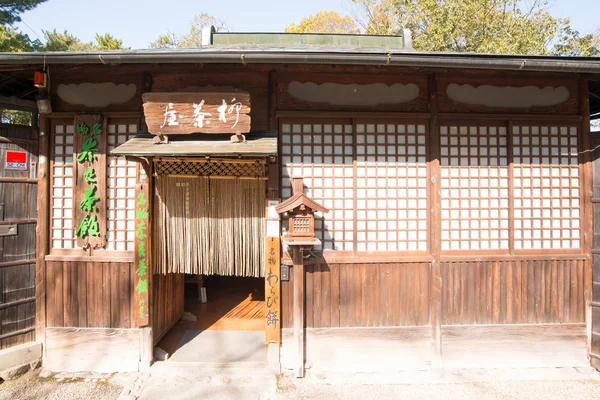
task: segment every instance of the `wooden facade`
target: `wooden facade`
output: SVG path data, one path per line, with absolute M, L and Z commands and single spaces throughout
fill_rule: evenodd
M 149 324 L 137 325 L 135 237 L 135 186 L 141 182 L 139 162 L 110 156 L 109 151 L 144 130 L 142 93 L 195 92 L 219 85 L 249 92 L 252 104 L 250 125 L 253 132 L 278 131 L 279 149 L 276 166 L 269 169 L 267 188 L 270 199 L 291 197 L 291 177 L 302 175 L 309 196 L 333 211 L 315 220 L 315 229 L 324 246 L 314 249 L 304 268 L 305 324 L 307 328 L 395 327 L 427 327 L 437 353 L 442 353 L 442 325 L 589 324 L 592 281 L 592 226 L 589 116 L 582 99 L 587 98 L 586 79 L 576 74 L 419 68 L 316 65 L 158 65 L 53 66 L 51 95 L 53 110 L 39 125 L 50 134 L 40 141 L 40 152 L 46 151 L 50 163 L 40 186 L 40 223 L 37 286 L 38 331 L 44 333 L 48 359 L 57 366 L 70 350 L 64 339 L 82 333 L 110 338 L 115 331 L 115 343 L 137 351 L 138 359 L 147 360 L 152 347 L 183 313 L 183 282 L 181 274 L 154 275 L 148 286 Z M 79 248 L 73 235 L 73 154 L 74 117 L 80 113 L 103 116 L 107 134 L 106 144 L 99 151 L 106 161 L 106 246 L 99 248 Z M 405 102 L 368 105 L 301 100 L 289 89 L 295 85 L 302 94 L 306 83 L 342 85 L 397 84 L 419 89 L 413 97 Z M 527 107 L 469 104 L 456 100 L 469 93 L 481 87 L 552 88 L 569 94 L 552 105 L 533 103 Z M 135 85 L 134 94 L 103 107 L 86 105 L 86 93 L 79 104 L 69 103 L 56 91 L 61 85 L 106 84 Z M 293 328 L 294 272 L 281 286 L 281 328 Z M 448 86 L 458 85 L 456 97 L 449 96 Z M 283 264 L 292 264 L 289 254 L 283 254 Z M 148 329 L 152 329 L 150 345 L 146 344 Z

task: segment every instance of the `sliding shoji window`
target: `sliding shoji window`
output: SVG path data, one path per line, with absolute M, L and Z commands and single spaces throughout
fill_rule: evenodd
M 282 198 L 287 198 L 292 195 L 290 177 L 303 176 L 307 195 L 331 209 L 329 214 L 317 215 L 315 226 L 317 237 L 322 240 L 324 250 L 335 250 L 351 254 L 365 252 L 427 251 L 427 232 L 428 220 L 426 148 L 426 125 L 385 121 L 358 121 L 354 124 L 350 120 L 322 121 L 314 122 L 283 122 L 281 126 L 282 180 Z
M 580 217 L 580 185 L 578 151 L 578 131 L 576 127 L 543 126 L 513 126 L 514 183 L 514 237 L 516 250 L 541 249 L 577 249 L 581 247 Z
M 509 166 L 507 131 L 505 126 L 467 126 L 460 124 L 453 125 L 447 124 L 440 127 L 441 199 L 441 224 L 442 250 L 480 251 L 491 250 L 509 250 Z
M 356 127 L 357 177 L 356 183 L 357 193 L 357 213 L 356 217 L 357 231 L 357 251 L 427 251 L 427 178 L 426 155 L 426 132 L 424 124 L 390 124 L 358 123 Z
M 51 205 L 52 209 L 51 218 L 51 249 L 74 249 L 77 247 L 74 238 L 73 215 L 73 150 L 74 128 L 72 120 L 58 120 L 52 122 L 52 176 Z
M 134 251 L 135 189 L 137 178 L 137 164 L 131 161 L 127 161 L 122 157 L 107 156 L 107 240 L 106 251 Z M 132 138 L 139 132 L 137 120 L 130 120 L 108 119 L 108 152 Z
M 315 234 L 322 242 L 322 249 L 327 250 L 353 251 L 354 241 L 354 187 L 353 154 L 354 146 L 353 127 L 350 121 L 334 121 L 319 123 L 304 123 L 282 124 L 281 130 L 282 168 L 282 195 L 284 199 L 292 195 L 290 177 L 303 177 L 307 195 L 331 210 L 328 214 L 317 213 L 315 220 Z

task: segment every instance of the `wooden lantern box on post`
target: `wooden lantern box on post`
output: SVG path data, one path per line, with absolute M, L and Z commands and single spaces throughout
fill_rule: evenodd
M 303 193 L 303 178 L 292 178 L 293 196 L 275 207 L 276 212 L 280 214 L 287 212 L 289 217 L 288 230 L 287 235 L 283 237 L 283 243 L 290 247 L 292 255 L 294 274 L 293 297 L 293 319 L 294 339 L 296 350 L 296 364 L 294 369 L 296 377 L 303 377 L 305 370 L 305 349 L 304 344 L 305 320 L 305 291 L 304 250 L 320 244 L 319 239 L 314 236 L 314 213 L 318 211 L 325 213 L 329 212 L 328 209 L 315 202 Z
M 292 178 L 293 196 L 275 207 L 276 212 L 281 214 L 287 211 L 289 218 L 287 235 L 283 238 L 287 245 L 312 245 L 319 244 L 319 240 L 314 237 L 314 213 L 318 211 L 325 213 L 329 212 L 328 209 L 315 202 L 303 193 L 303 182 L 302 178 Z

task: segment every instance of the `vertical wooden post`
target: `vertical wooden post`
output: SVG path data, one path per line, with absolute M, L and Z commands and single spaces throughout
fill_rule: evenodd
M 440 137 L 437 100 L 437 81 L 435 75 L 431 74 L 428 81 L 430 108 L 431 117 L 429 128 L 429 148 L 430 182 L 430 251 L 433 259 L 431 264 L 430 277 L 430 321 L 432 329 L 432 339 L 434 351 L 436 356 L 441 356 L 442 350 L 441 317 L 442 307 L 442 285 L 440 257 L 441 253 L 441 181 L 440 158 Z
M 270 70 L 268 74 L 268 122 L 269 130 L 273 132 L 277 131 L 278 128 L 277 123 L 277 97 L 278 75 L 275 70 Z
M 581 77 L 579 86 L 580 94 L 580 114 L 582 118 L 581 131 L 579 145 L 582 156 L 580 160 L 583 166 L 581 170 L 583 175 L 580 184 L 582 188 L 583 220 L 583 248 L 587 256 L 584 272 L 584 289 L 585 309 L 586 331 L 587 335 L 588 355 L 591 351 L 592 331 L 592 310 L 591 306 L 592 300 L 592 265 L 593 267 L 592 258 L 593 222 L 592 191 L 592 176 L 590 146 L 590 118 L 589 101 L 588 80 Z
M 293 313 L 294 341 L 296 349 L 296 364 L 294 368 L 295 377 L 304 377 L 305 372 L 304 365 L 305 357 L 304 336 L 305 332 L 304 330 L 305 304 L 304 300 L 305 280 L 303 253 L 302 246 L 293 246 L 292 253 L 294 279 L 293 294 Z
M 152 255 L 152 201 L 153 197 L 152 184 L 152 165 L 151 160 L 145 160 L 140 171 L 140 178 L 136 188 L 135 242 L 134 251 L 134 302 L 134 325 L 141 328 L 141 368 L 149 367 L 153 360 L 152 312 L 152 300 L 153 264 Z
M 49 189 L 50 175 L 49 164 L 50 124 L 48 118 L 44 115 L 40 115 L 39 132 L 38 165 L 37 223 L 36 232 L 36 341 L 45 344 L 46 310 L 46 278 L 45 257 L 49 250 Z

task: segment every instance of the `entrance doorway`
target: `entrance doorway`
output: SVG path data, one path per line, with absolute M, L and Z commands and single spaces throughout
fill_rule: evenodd
M 206 294 L 206 302 L 203 303 L 197 277 L 188 274 L 184 291 L 184 317 L 157 343 L 159 348 L 166 353 L 166 361 L 204 363 L 251 363 L 262 364 L 265 358 L 265 327 L 266 309 L 264 291 L 264 278 L 253 278 L 215 275 L 204 276 L 201 284 Z

